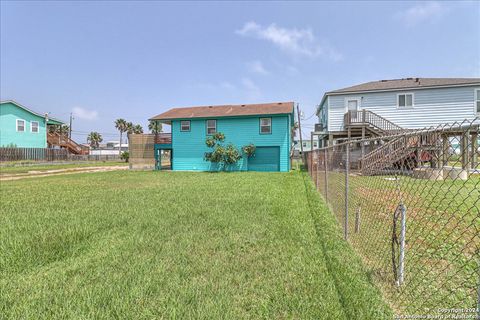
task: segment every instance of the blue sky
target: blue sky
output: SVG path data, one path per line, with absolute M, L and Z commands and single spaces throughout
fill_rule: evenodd
M 281 101 L 297 101 L 305 115 L 304 135 L 308 134 L 316 120 L 313 114 L 325 91 L 374 80 L 408 77 L 480 77 L 480 2 L 262 2 L 131 2 L 1 1 L 0 95 L 2 100 L 12 99 L 39 112 L 51 112 L 52 116 L 67 120 L 70 112 L 74 113 L 74 137 L 82 143 L 89 131 L 97 131 L 103 134 L 104 140 L 118 139 L 113 121 L 121 117 L 146 127 L 147 119 L 172 107 L 182 106 Z

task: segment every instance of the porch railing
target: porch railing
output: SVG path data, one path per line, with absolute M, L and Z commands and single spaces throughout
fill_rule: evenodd
M 351 110 L 344 114 L 344 124 L 346 128 L 353 125 L 367 125 L 371 126 L 385 134 L 395 134 L 405 130 L 396 124 L 373 112 L 368 110 L 362 109 L 364 110 Z
M 155 134 L 154 141 L 155 144 L 171 144 L 172 142 L 172 137 L 171 133 L 158 133 L 160 134 Z

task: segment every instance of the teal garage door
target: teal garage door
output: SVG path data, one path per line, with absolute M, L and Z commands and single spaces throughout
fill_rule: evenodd
M 280 147 L 257 147 L 254 154 L 248 161 L 248 171 L 280 171 Z

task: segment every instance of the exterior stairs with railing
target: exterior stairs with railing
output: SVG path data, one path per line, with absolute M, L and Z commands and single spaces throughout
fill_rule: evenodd
M 48 134 L 47 132 L 47 142 L 50 147 L 55 146 L 67 149 L 70 153 L 80 155 L 88 155 L 89 153 L 89 148 L 85 146 L 81 145 L 77 143 L 73 140 L 65 136 L 58 133 L 53 133 L 49 132 Z
M 405 170 L 410 170 L 416 167 L 419 162 L 435 160 L 442 148 L 438 134 L 434 133 L 413 134 L 405 133 L 405 135 L 401 135 L 390 140 L 383 144 L 359 159 L 362 173 L 366 175 L 372 175 L 379 174 L 386 170 L 392 169 L 393 170 L 400 169 Z
M 352 110 L 347 112 L 344 116 L 344 125 L 345 129 L 352 133 L 353 132 L 359 132 L 364 128 L 370 136 L 372 135 L 377 136 L 394 135 L 405 131 L 406 130 L 391 121 L 369 110 L 364 109 L 362 110 Z
M 377 174 L 388 169 L 394 169 L 400 167 L 411 169 L 417 166 L 418 162 L 425 161 L 430 161 L 435 153 L 441 149 L 439 145 L 439 138 L 436 133 L 409 134 L 409 130 L 405 129 L 375 113 L 368 110 L 348 111 L 344 117 L 344 127 L 351 132 L 358 133 L 359 130 L 365 130 L 362 132 L 368 132 L 370 137 L 386 137 L 386 142 L 380 144 L 375 148 L 366 153 L 362 152 L 363 156 L 359 157 L 359 166 L 363 174 L 370 175 Z

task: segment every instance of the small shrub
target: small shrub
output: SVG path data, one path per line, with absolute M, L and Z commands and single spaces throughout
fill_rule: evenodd
M 216 140 L 220 142 L 223 142 L 225 139 L 225 135 L 223 133 L 219 132 L 218 132 L 214 134 L 213 137 Z
M 205 140 L 207 141 L 205 142 L 208 147 L 213 148 L 216 144 L 216 142 L 214 138 L 213 137 L 209 137 Z
M 207 138 L 205 142 L 208 147 L 213 149 L 213 151 L 205 153 L 204 159 L 207 161 L 220 164 L 224 170 L 226 169 L 226 165 L 231 165 L 237 163 L 242 157 L 240 151 L 232 144 L 228 144 L 226 147 L 219 143 L 225 141 L 225 134 L 219 132 Z
M 242 147 L 242 150 L 247 156 L 249 158 L 254 155 L 256 148 L 256 146 L 252 143 L 248 145 Z
M 121 153 L 120 158 L 121 159 L 126 161 L 124 162 L 129 162 L 129 152 L 127 151 L 125 151 Z

